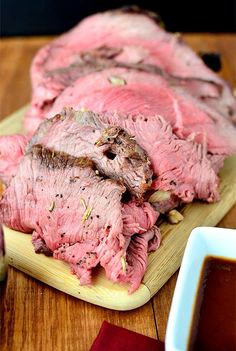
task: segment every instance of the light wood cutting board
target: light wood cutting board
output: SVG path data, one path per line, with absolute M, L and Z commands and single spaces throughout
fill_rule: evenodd
M 184 216 L 184 220 L 177 225 L 171 225 L 164 222 L 160 225 L 162 234 L 162 242 L 160 247 L 156 252 L 149 254 L 148 267 L 143 282 L 138 290 L 130 296 L 127 292 L 127 286 L 122 286 L 111 282 L 107 280 L 102 269 L 97 270 L 93 279 L 93 286 L 89 287 L 84 286 L 80 286 L 78 279 L 70 273 L 69 267 L 66 263 L 47 257 L 42 254 L 35 254 L 31 242 L 31 235 L 21 233 L 5 228 L 7 253 L 10 265 L 51 286 L 83 300 L 108 308 L 118 310 L 130 310 L 143 305 L 158 291 L 180 266 L 187 240 L 193 228 L 197 226 L 215 226 L 226 214 L 236 201 L 236 155 L 227 159 L 224 167 L 220 174 L 221 182 L 220 189 L 221 199 L 218 203 L 212 204 L 208 204 L 197 202 L 185 206 L 181 211 Z M 11 134 L 22 131 L 22 120 L 27 107 L 24 107 L 16 112 L 0 123 L 0 135 Z

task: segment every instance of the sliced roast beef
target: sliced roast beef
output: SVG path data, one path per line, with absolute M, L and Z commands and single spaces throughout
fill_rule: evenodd
M 123 50 L 122 48 L 113 48 L 106 46 L 102 46 L 102 47 L 78 54 L 76 61 L 71 64 L 67 67 L 59 68 L 45 72 L 45 76 L 50 77 L 50 87 L 54 89 L 55 93 L 55 98 L 66 88 L 74 83 L 78 79 L 92 73 L 98 72 L 110 68 L 126 68 L 135 71 L 141 71 L 156 75 L 160 75 L 166 79 L 170 84 L 183 87 L 184 88 L 201 99 L 208 100 L 217 98 L 218 104 L 221 97 L 221 85 L 217 84 L 214 82 L 195 78 L 191 77 L 176 77 L 168 73 L 156 65 L 140 62 L 142 63 L 132 63 L 132 61 L 127 63 L 116 59 Z M 44 105 L 42 111 L 47 111 L 50 105 L 47 101 L 46 107 Z M 51 102 L 52 104 L 54 99 L 53 98 Z
M 172 208 L 181 201 L 190 202 L 195 198 L 205 200 L 210 202 L 215 201 L 219 198 L 218 189 L 218 178 L 203 147 L 193 142 L 180 139 L 173 133 L 170 124 L 159 116 L 150 116 L 146 117 L 141 115 L 136 116 L 113 113 L 101 113 L 97 115 L 91 112 L 76 112 L 71 109 L 65 109 L 62 114 L 44 122 L 32 140 L 31 144 L 38 143 L 56 151 L 65 152 L 77 157 L 84 156 L 91 158 L 101 173 L 124 182 L 132 194 L 141 196 L 148 188 L 148 184 L 151 180 L 149 171 L 148 177 L 143 176 L 147 173 L 147 156 L 142 150 L 146 151 L 151 161 L 155 179 L 152 185 L 154 189 L 170 191 L 171 201 L 158 204 L 162 210 Z M 121 134 L 121 137 L 117 137 L 117 131 L 124 130 L 134 137 L 130 138 L 125 134 Z M 101 122 L 102 120 L 111 127 L 103 130 L 104 126 Z M 123 129 L 116 129 L 118 125 Z M 112 136 L 114 133 L 115 140 Z
M 125 282 L 131 282 L 131 288 L 129 292 L 131 292 L 135 290 L 139 287 L 141 282 L 140 277 L 144 275 L 147 266 L 148 252 L 155 250 L 159 247 L 160 243 L 160 231 L 155 225 L 153 228 L 142 235 L 134 235 L 128 247 L 126 256 L 126 260 L 124 264 L 124 273 L 120 275 L 119 280 Z
M 57 153 L 36 144 L 23 158 L 18 168 L 17 173 L 11 180 L 0 202 L 0 221 L 14 229 L 26 232 L 34 231 L 33 242 L 37 252 L 52 253 L 54 257 L 67 261 L 80 279 L 82 284 L 87 284 L 91 282 L 91 270 L 99 263 L 104 267 L 108 278 L 114 281 L 124 281 L 125 272 L 123 259 L 134 234 L 143 235 L 152 228 L 157 219 L 157 214 L 148 203 L 140 203 L 136 201 L 122 205 L 121 198 L 125 190 L 124 186 L 113 180 L 103 178 L 97 175 L 92 161 L 85 157 L 75 158 L 64 153 Z M 125 280 L 132 283 L 131 292 L 138 287 L 137 281 L 141 281 L 142 277 L 136 274 L 143 275 L 145 268 L 135 273 Z M 156 240 L 159 244 L 159 235 L 155 229 L 149 240 Z
M 170 122 L 174 131 L 179 137 L 184 138 L 191 136 L 195 141 L 204 145 L 207 143 L 207 150 L 213 154 L 221 154 L 226 155 L 236 152 L 236 130 L 229 121 L 220 115 L 214 110 L 193 97 L 180 87 L 172 86 L 164 79 L 160 76 L 154 76 L 149 73 L 118 68 L 113 68 L 89 75 L 76 81 L 73 86 L 68 87 L 58 98 L 55 102 L 52 108 L 45 116 L 50 117 L 60 112 L 64 106 L 71 106 L 76 109 L 87 108 L 98 113 L 107 111 L 112 112 L 117 111 L 121 113 L 135 115 L 140 114 L 147 116 L 160 115 Z M 124 84 L 119 84 L 119 82 L 124 82 Z
M 67 153 L 75 157 L 87 157 L 94 162 L 99 172 L 113 179 L 119 180 L 125 184 L 130 193 L 139 198 L 142 198 L 147 189 L 150 188 L 152 181 L 152 175 L 151 164 L 145 152 L 136 142 L 132 136 L 119 127 L 106 125 L 102 123 L 98 116 L 92 112 L 82 111 L 77 112 L 68 108 L 63 110 L 61 114 L 57 115 L 53 118 L 42 123 L 37 132 L 28 145 L 29 150 L 31 145 L 39 143 L 53 150 Z
M 15 174 L 17 166 L 24 154 L 25 147 L 29 139 L 25 136 L 17 134 L 13 135 L 3 136 L 0 136 L 0 177 L 3 181 L 7 183 L 11 177 L 11 176 Z
M 186 77 L 180 77 L 172 75 L 156 64 L 152 64 L 143 62 L 126 62 L 115 58 L 124 50 L 104 46 L 87 52 L 83 52 L 79 55 L 76 62 L 65 68 L 60 68 L 46 73 L 51 76 L 54 84 L 54 89 L 57 85 L 59 88 L 59 94 L 67 87 L 73 84 L 77 79 L 92 73 L 110 68 L 126 68 L 135 71 L 141 71 L 156 75 L 161 75 L 170 85 L 179 86 L 201 100 L 201 102 L 211 106 L 224 116 L 231 116 L 233 112 L 233 107 L 236 108 L 236 104 L 232 95 L 233 94 L 228 94 L 228 89 L 222 91 L 222 85 L 218 82 L 210 80 L 188 76 Z M 128 49 L 132 52 L 132 47 Z
M 137 142 L 147 153 L 151 161 L 154 173 L 157 176 L 153 183 L 152 187 L 160 190 L 169 191 L 180 199 L 185 202 L 189 202 L 196 198 L 205 200 L 210 202 L 218 200 L 219 196 L 218 191 L 218 186 L 219 180 L 203 147 L 195 142 L 180 139 L 174 134 L 170 125 L 166 120 L 159 116 L 152 116 L 146 117 L 139 115 L 134 117 L 130 116 L 108 113 L 110 114 L 99 114 L 104 121 L 115 125 L 119 125 L 129 133 L 133 133 Z
M 215 108 L 227 118 L 235 118 L 236 104 L 228 85 L 212 71 L 206 67 L 202 61 L 182 40 L 180 36 L 168 33 L 158 26 L 152 18 L 140 13 L 125 13 L 121 11 L 110 11 L 88 17 L 71 30 L 40 50 L 34 60 L 31 71 L 33 90 L 33 95 L 31 107 L 26 124 L 31 131 L 35 128 L 32 124 L 37 124 L 39 118 L 43 118 L 43 113 L 71 81 L 76 75 L 80 76 L 96 70 L 104 69 L 104 62 L 98 62 L 102 55 L 97 57 L 95 64 L 92 59 L 84 67 L 83 63 L 84 55 L 94 49 L 101 52 L 104 47 L 109 47 L 108 54 L 103 50 L 102 57 L 106 61 L 105 66 L 113 64 L 112 60 L 126 65 L 135 64 L 149 65 L 152 69 L 156 67 L 166 72 L 173 77 L 179 79 L 181 85 L 192 92 L 196 96 Z M 57 78 L 61 76 L 62 80 Z

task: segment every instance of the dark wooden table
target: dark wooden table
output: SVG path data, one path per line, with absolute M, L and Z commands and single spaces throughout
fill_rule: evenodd
M 168 316 L 177 276 L 177 273 L 169 280 L 150 302 L 137 310 L 126 312 L 120 312 L 104 309 L 76 299 L 47 286 L 15 269 L 10 267 L 5 294 L 1 300 L 0 350 L 5 351 L 31 350 L 38 351 L 69 351 L 88 351 L 99 330 L 103 320 L 119 325 L 154 338 L 164 340 Z M 32 58 L 38 49 L 52 39 L 47 37 L 19 38 L 2 39 L 0 43 L 0 120 L 30 101 L 31 89 L 29 75 L 29 69 Z M 236 66 L 235 62 L 236 50 L 236 36 L 228 34 L 213 35 L 209 34 L 190 34 L 184 36 L 188 43 L 197 51 L 216 51 L 221 53 L 223 62 L 222 76 L 236 86 Z M 236 206 L 234 206 L 219 225 L 223 227 L 236 228 Z

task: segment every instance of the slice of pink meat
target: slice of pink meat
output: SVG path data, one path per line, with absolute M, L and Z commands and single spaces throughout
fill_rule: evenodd
M 178 87 L 171 86 L 161 76 L 154 76 L 144 72 L 135 72 L 118 68 L 105 70 L 101 72 L 91 74 L 83 78 L 78 79 L 73 85 L 64 90 L 55 102 L 50 110 L 46 113 L 46 117 L 50 117 L 61 111 L 63 107 L 68 106 L 72 107 L 78 110 L 82 108 L 86 108 L 95 112 L 116 112 L 134 116 L 140 114 L 147 116 L 160 115 L 170 122 L 174 131 L 179 137 L 184 138 L 190 137 L 194 140 L 204 145 L 207 144 L 207 150 L 214 154 L 220 154 L 227 155 L 236 152 L 236 130 L 229 121 L 213 110 L 209 107 L 204 105 L 185 91 Z M 118 77 L 125 80 L 126 84 L 117 86 L 112 85 L 109 81 L 110 76 Z
M 17 167 L 22 157 L 23 157 L 25 148 L 28 141 L 28 137 L 22 135 L 16 134 L 15 135 L 1 136 L 0 137 L 0 177 L 3 181 L 7 183 L 9 180 L 16 172 Z
M 41 49 L 36 55 L 31 68 L 31 74 L 33 93 L 31 107 L 28 113 L 28 120 L 26 124 L 29 130 L 33 130 L 38 119 L 43 117 L 42 111 L 47 111 L 50 106 L 66 87 L 64 84 L 58 84 L 48 73 L 61 68 L 66 68 L 77 63 L 80 54 L 87 51 L 105 46 L 121 50 L 120 54 L 115 57 L 116 61 L 131 64 L 142 63 L 159 67 L 170 75 L 184 79 L 180 85 L 190 91 L 199 98 L 204 98 L 205 103 L 211 106 L 227 118 L 235 119 L 236 103 L 228 84 L 207 67 L 199 57 L 184 43 L 179 35 L 172 34 L 165 31 L 146 15 L 138 13 L 125 13 L 118 10 L 96 14 L 85 19 L 71 30 Z M 30 123 L 29 118 L 33 117 Z

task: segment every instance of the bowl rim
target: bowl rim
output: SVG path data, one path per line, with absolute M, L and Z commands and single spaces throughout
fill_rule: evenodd
M 202 266 L 205 258 L 209 256 L 222 257 L 232 259 L 236 259 L 236 230 L 234 229 L 215 227 L 209 227 L 205 226 L 203 227 L 197 227 L 193 229 L 189 237 L 183 257 L 172 300 L 167 326 L 165 341 L 165 347 L 166 351 L 182 351 L 186 350 L 191 325 L 192 315 L 195 304 L 196 294 L 200 277 Z M 178 346 L 178 340 L 176 340 L 177 331 L 180 318 L 180 307 L 187 303 L 189 311 L 186 317 L 189 321 L 187 324 L 187 332 L 185 329 L 185 333 L 187 336 L 184 348 Z M 213 253 L 216 251 L 211 247 L 211 243 L 215 243 L 216 238 L 222 240 L 228 240 L 235 242 L 235 250 L 233 255 L 225 253 L 221 255 L 222 254 Z M 189 294 L 189 299 L 191 303 L 183 299 L 187 289 L 184 287 L 189 277 L 189 266 L 190 262 L 194 262 L 195 259 L 197 263 L 197 270 L 192 282 L 194 287 Z M 203 247 L 202 252 L 198 253 L 194 250 L 196 246 L 196 242 Z M 225 250 L 222 247 L 222 252 Z

